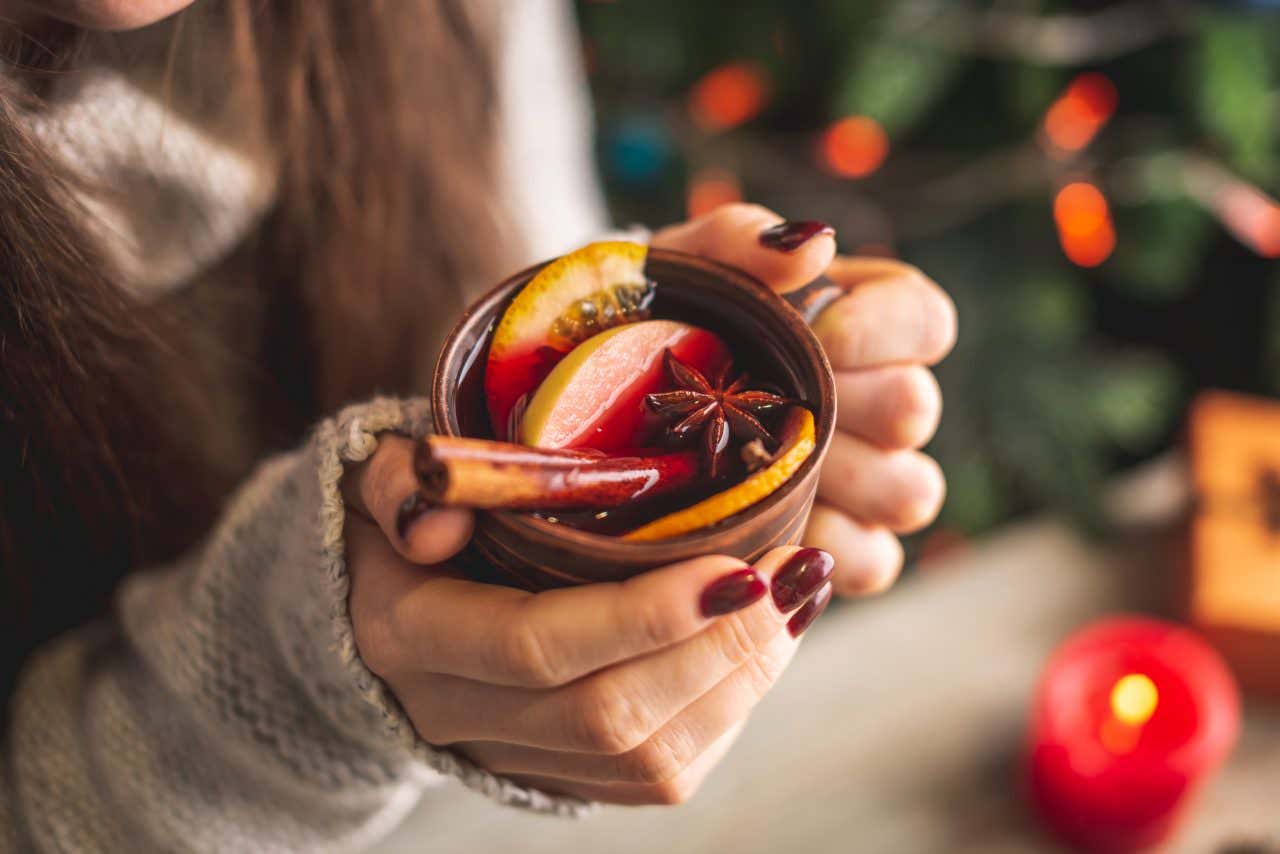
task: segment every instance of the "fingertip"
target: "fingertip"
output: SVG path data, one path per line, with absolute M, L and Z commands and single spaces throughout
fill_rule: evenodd
M 417 564 L 429 565 L 443 562 L 461 551 L 470 539 L 474 528 L 474 513 L 466 508 L 432 508 L 428 505 L 425 509 L 409 512 L 418 512 L 400 530 L 396 548 L 405 558 Z M 411 501 L 407 499 L 404 506 L 410 505 Z
M 850 370 L 903 362 L 933 365 L 943 360 L 955 345 L 958 333 L 958 317 L 954 302 L 942 288 L 922 274 L 913 271 L 888 277 L 878 277 L 860 283 L 825 309 L 813 322 L 812 327 L 836 369 Z
M 756 204 L 736 203 L 725 205 L 694 221 L 664 229 L 655 235 L 652 245 L 705 255 L 713 259 L 745 270 L 780 293 L 795 290 L 818 278 L 836 256 L 834 230 L 827 224 L 812 220 L 788 221 L 770 209 Z
M 927 444 L 936 432 L 942 414 L 943 400 L 940 385 L 932 372 L 921 366 L 908 366 L 904 371 L 904 377 L 901 387 L 897 389 L 897 407 L 900 417 L 892 434 L 891 447 L 906 448 L 920 448 Z
M 936 379 L 930 370 L 919 364 L 909 364 L 836 372 L 837 426 L 884 449 L 917 449 L 926 445 L 936 431 L 942 411 L 942 394 Z
M 932 280 L 925 278 L 926 287 L 932 294 L 934 304 L 932 310 L 927 312 L 927 330 L 924 335 L 925 342 L 924 348 L 927 352 L 925 363 L 932 365 L 941 362 L 953 350 L 958 339 L 958 311 L 954 301 L 950 295 Z
M 836 255 L 836 244 L 834 232 L 830 231 L 815 237 L 789 254 L 771 258 L 766 255 L 759 263 L 763 271 L 758 275 L 777 292 L 786 293 L 800 289 L 820 276 Z
M 910 477 L 905 479 L 911 484 L 910 493 L 901 504 L 898 517 L 891 526 L 896 531 L 903 534 L 914 533 L 926 527 L 936 519 L 945 501 L 946 493 L 946 480 L 940 465 L 932 457 L 916 452 L 904 452 L 904 460 L 911 468 Z
M 826 550 L 835 557 L 836 565 L 832 581 L 837 593 L 843 596 L 867 596 L 883 592 L 892 586 L 900 574 L 904 561 L 904 552 L 900 541 L 887 528 L 862 524 L 829 505 L 817 504 L 813 509 L 805 536 L 805 542 Z

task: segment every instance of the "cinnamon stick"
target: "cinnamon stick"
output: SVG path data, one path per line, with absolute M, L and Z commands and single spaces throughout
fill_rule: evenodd
M 439 505 L 512 510 L 602 510 L 668 493 L 686 486 L 699 476 L 700 466 L 697 454 L 691 451 L 648 456 L 613 457 L 591 452 L 540 449 L 506 442 L 430 435 L 419 441 L 415 453 L 414 466 L 421 490 L 429 500 Z

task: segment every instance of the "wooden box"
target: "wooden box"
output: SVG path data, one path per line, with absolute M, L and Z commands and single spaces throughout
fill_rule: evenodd
M 1188 617 L 1225 654 L 1246 690 L 1280 698 L 1280 401 L 1215 391 L 1202 394 L 1193 404 L 1189 424 L 1191 473 L 1196 502 L 1189 533 Z

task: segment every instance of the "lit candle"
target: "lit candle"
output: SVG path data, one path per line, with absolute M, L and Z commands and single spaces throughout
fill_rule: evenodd
M 1170 834 L 1188 799 L 1228 756 L 1239 732 L 1239 698 L 1234 679 L 1218 654 L 1186 627 L 1144 618 L 1116 618 L 1097 623 L 1072 636 L 1054 653 L 1044 673 L 1034 702 L 1029 731 L 1028 782 L 1033 804 L 1051 828 L 1068 842 L 1093 851 L 1133 851 L 1157 844 Z

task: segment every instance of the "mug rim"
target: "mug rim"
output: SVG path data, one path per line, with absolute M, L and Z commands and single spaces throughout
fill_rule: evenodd
M 833 372 L 821 344 L 804 318 L 773 289 L 741 269 L 683 251 L 648 247 L 645 264 L 651 259 L 712 274 L 750 291 L 773 309 L 779 332 L 793 339 L 817 367 L 818 400 L 812 403 L 815 426 L 815 446 L 812 453 L 789 479 L 772 493 L 724 522 L 669 539 L 637 542 L 625 541 L 620 536 L 595 533 L 544 520 L 531 513 L 499 510 L 476 511 L 532 540 L 548 541 L 601 551 L 604 558 L 632 562 L 662 561 L 672 552 L 696 551 L 703 545 L 708 553 L 717 552 L 717 539 L 766 514 L 800 485 L 823 460 L 831 442 L 835 424 L 835 393 Z M 464 363 L 457 373 L 461 376 L 469 359 L 480 356 L 458 352 L 461 340 L 474 332 L 477 324 L 495 320 L 494 304 L 508 297 L 515 286 L 525 282 L 556 258 L 540 261 L 507 277 L 470 304 L 447 337 L 436 362 L 432 383 L 432 422 L 437 434 L 461 437 L 454 404 L 458 382 L 445 383 L 450 364 L 460 360 Z

